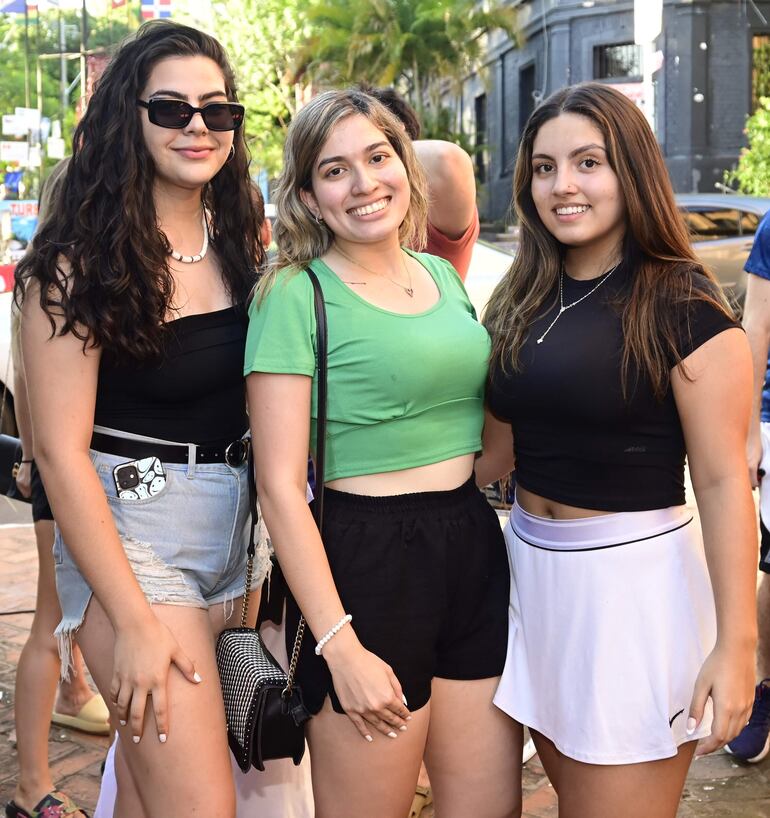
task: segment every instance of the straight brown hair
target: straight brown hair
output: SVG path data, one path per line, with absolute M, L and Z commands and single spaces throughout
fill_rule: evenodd
M 547 230 L 540 219 L 531 195 L 533 142 L 543 124 L 566 112 L 586 117 L 603 134 L 609 164 L 616 173 L 625 201 L 627 227 L 622 249 L 623 264 L 632 270 L 631 291 L 620 306 L 624 336 L 622 363 L 623 389 L 627 392 L 630 370 L 647 376 L 658 399 L 664 397 L 669 384 L 671 360 L 681 367 L 681 341 L 672 306 L 696 299 L 706 301 L 730 317 L 734 316 L 714 277 L 697 261 L 683 220 L 677 208 L 670 180 L 658 143 L 644 115 L 629 99 L 609 86 L 598 83 L 586 83 L 558 90 L 531 114 L 523 132 L 515 166 L 512 204 L 520 226 L 520 245 L 512 265 L 493 293 L 483 320 L 492 337 L 492 360 L 508 371 L 518 369 L 519 352 L 532 322 L 540 315 L 557 285 L 566 248 Z M 693 272 L 701 275 L 702 286 L 693 286 Z

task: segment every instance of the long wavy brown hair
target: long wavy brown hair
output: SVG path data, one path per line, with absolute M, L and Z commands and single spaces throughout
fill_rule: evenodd
M 214 61 L 222 71 L 228 100 L 238 100 L 234 74 L 222 46 L 215 39 L 195 29 L 162 19 L 144 24 L 137 33 L 124 41 L 98 82 L 87 109 L 73 136 L 73 153 L 57 192 L 56 210 L 45 219 L 33 241 L 32 249 L 16 268 L 15 299 L 20 304 L 31 280 L 39 283 L 40 305 L 51 321 L 52 333 L 73 334 L 86 344 L 101 347 L 121 359 L 146 360 L 161 355 L 163 347 L 163 325 L 173 305 L 174 283 L 168 264 L 169 242 L 159 227 L 153 196 L 155 167 L 142 135 L 139 109 L 136 103 L 158 61 L 172 57 L 204 56 Z M 245 304 L 264 256 L 251 190 L 248 153 L 242 128 L 234 133 L 234 155 L 204 188 L 203 199 L 211 215 L 210 238 L 221 264 L 224 283 L 234 304 Z
M 275 234 L 278 251 L 275 269 L 285 267 L 304 268 L 313 258 L 323 255 L 333 243 L 334 235 L 325 223 L 316 221 L 300 196 L 301 190 L 312 190 L 312 171 L 320 152 L 337 124 L 351 115 L 363 115 L 384 134 L 403 163 L 410 186 L 410 201 L 408 210 L 399 230 L 399 241 L 405 245 L 421 249 L 426 244 L 428 203 L 426 180 L 409 138 L 396 116 L 374 98 L 357 89 L 326 91 L 310 101 L 291 122 L 284 150 L 284 169 L 279 181 L 275 196 L 277 215 Z M 272 277 L 267 277 L 261 287 L 269 288 Z
M 520 244 L 512 265 L 493 293 L 483 320 L 492 337 L 492 363 L 508 371 L 518 369 L 518 355 L 531 324 L 545 309 L 557 286 L 566 247 L 557 241 L 541 222 L 531 194 L 533 142 L 542 124 L 566 112 L 588 118 L 604 136 L 609 165 L 616 172 L 625 201 L 627 227 L 622 249 L 623 263 L 632 270 L 630 292 L 620 305 L 624 337 L 622 361 L 623 388 L 627 391 L 630 371 L 646 375 L 659 399 L 669 387 L 671 360 L 681 367 L 680 338 L 673 306 L 694 299 L 703 299 L 732 318 L 732 312 L 712 275 L 697 261 L 683 220 L 677 208 L 667 170 L 656 139 L 642 112 L 622 94 L 602 83 L 583 83 L 554 92 L 530 117 L 522 134 L 514 174 L 513 203 L 520 227 Z M 703 277 L 695 287 L 693 272 Z

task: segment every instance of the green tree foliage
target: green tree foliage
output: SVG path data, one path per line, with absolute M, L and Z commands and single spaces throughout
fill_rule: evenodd
M 759 100 L 759 108 L 747 119 L 745 131 L 748 141 L 748 147 L 742 150 L 736 169 L 725 173 L 725 181 L 729 184 L 736 184 L 742 193 L 763 197 L 770 196 L 770 97 L 763 96 Z
M 353 4 L 347 0 L 321 0 L 307 9 L 313 33 L 299 54 L 299 62 L 317 82 L 335 85 L 363 81 L 378 85 L 394 85 L 403 90 L 422 119 L 428 107 L 436 117 L 447 81 L 456 83 L 478 67 L 490 32 L 501 31 L 516 38 L 518 31 L 516 10 L 497 1 L 481 4 L 474 0 L 362 0 Z
M 246 107 L 246 131 L 253 160 L 253 170 L 264 170 L 271 176 L 276 176 L 282 166 L 282 151 L 286 130 L 298 105 L 301 88 L 295 80 L 295 55 L 307 36 L 306 25 L 302 11 L 308 3 L 297 0 L 220 0 L 214 3 L 215 33 L 227 50 L 235 67 L 239 88 L 239 97 Z

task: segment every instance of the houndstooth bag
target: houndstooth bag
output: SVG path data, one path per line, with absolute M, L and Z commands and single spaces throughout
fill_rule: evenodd
M 265 646 L 257 630 L 246 626 L 255 552 L 255 532 L 258 521 L 253 457 L 250 452 L 248 467 L 249 490 L 252 518 L 242 611 L 241 627 L 223 630 L 216 642 L 216 656 L 225 707 L 229 745 L 241 770 L 246 773 L 252 765 L 263 772 L 266 759 L 291 758 L 297 766 L 303 757 L 305 747 L 304 726 L 310 715 L 303 703 L 300 689 L 294 681 L 305 625 L 304 616 L 300 618 L 287 675 Z M 327 336 L 325 308 L 320 284 L 312 270 L 306 269 L 314 289 L 317 338 L 318 370 L 318 413 L 317 428 L 315 520 L 320 532 L 323 516 L 325 433 L 326 426 Z

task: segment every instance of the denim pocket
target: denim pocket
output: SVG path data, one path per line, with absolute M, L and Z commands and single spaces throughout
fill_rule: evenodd
M 92 459 L 97 473 L 108 501 L 112 506 L 142 506 L 152 504 L 169 494 L 170 486 L 176 476 L 172 470 L 164 468 L 164 485 L 149 496 L 143 497 L 119 497 L 115 476 L 115 469 L 137 462 L 115 456 L 92 452 Z

